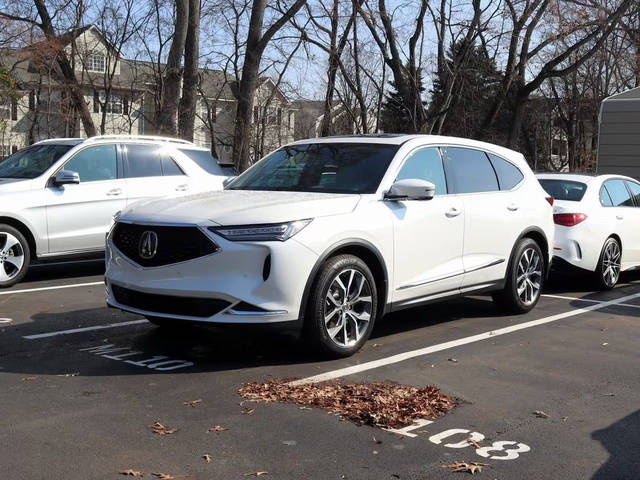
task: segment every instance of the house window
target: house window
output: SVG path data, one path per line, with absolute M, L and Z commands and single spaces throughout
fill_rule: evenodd
M 0 97 L 0 120 L 9 120 L 11 117 L 12 103 L 10 98 L 3 97 L 5 98 Z
M 105 56 L 100 53 L 91 53 L 87 55 L 86 62 L 86 67 L 87 71 L 92 72 L 101 72 L 99 73 L 105 72 Z
M 0 145 L 0 159 L 2 159 L 10 155 L 11 153 L 11 149 L 10 145 Z
M 277 110 L 277 125 L 280 126 L 282 125 L 282 110 L 283 109 L 279 108 Z
M 122 114 L 127 115 L 129 112 L 129 102 L 127 98 L 123 98 L 112 92 L 107 102 L 106 99 L 106 95 L 104 91 L 99 92 L 95 91 L 94 94 L 94 113 L 104 112 L 105 111 L 110 114 Z

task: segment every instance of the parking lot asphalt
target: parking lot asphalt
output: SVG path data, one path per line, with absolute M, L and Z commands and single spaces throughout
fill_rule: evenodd
M 592 292 L 589 282 L 575 275 L 556 278 L 532 313 L 516 317 L 502 315 L 487 297 L 469 297 L 396 313 L 381 320 L 364 349 L 349 359 L 326 361 L 313 357 L 285 334 L 245 329 L 188 328 L 178 334 L 164 332 L 137 316 L 105 308 L 101 263 L 38 267 L 21 283 L 0 294 L 0 479 L 117 479 L 127 469 L 152 473 L 207 479 L 248 478 L 247 473 L 268 472 L 267 479 L 394 479 L 457 478 L 468 474 L 451 472 L 440 466 L 458 461 L 489 463 L 477 476 L 494 479 L 640 479 L 640 275 L 628 276 L 611 292 Z M 389 381 L 419 386 L 435 384 L 461 404 L 446 416 L 395 432 L 354 424 L 320 410 L 275 403 L 249 404 L 236 394 L 242 383 L 273 378 L 339 378 L 346 382 Z M 178 431 L 169 435 L 156 435 L 148 428 L 155 420 Z M 207 431 L 218 424 L 228 429 L 217 433 Z M 183 403 L 201 399 L 196 408 Z

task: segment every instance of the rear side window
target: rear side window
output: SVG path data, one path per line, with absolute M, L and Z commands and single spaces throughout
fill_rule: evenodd
M 540 179 L 539 182 L 547 193 L 556 200 L 567 201 L 581 201 L 585 194 L 587 187 L 586 183 L 561 179 Z
M 626 183 L 634 198 L 636 207 L 640 207 L 640 184 L 634 182 L 628 181 Z
M 443 195 L 447 193 L 447 188 L 442 161 L 438 149 L 434 147 L 419 149 L 407 158 L 398 175 L 396 180 L 411 179 L 419 179 L 428 181 L 434 184 L 436 188 L 435 195 Z
M 604 186 L 612 199 L 613 206 L 633 206 L 633 201 L 631 196 L 625 185 L 624 181 L 620 179 L 613 180 L 605 181 Z
M 498 177 L 499 185 L 501 190 L 510 190 L 520 183 L 524 177 L 521 171 L 516 166 L 504 159 L 493 154 L 487 153 Z
M 601 205 L 607 207 L 613 206 L 613 203 L 605 187 L 603 185 L 600 190 L 600 195 L 599 193 L 600 201 Z
M 444 164 L 447 177 L 453 189 L 453 193 L 470 193 L 495 191 L 499 190 L 498 180 L 495 172 L 487 156 L 483 151 L 458 147 L 443 147 L 441 150 L 443 154 Z
M 158 147 L 154 145 L 126 145 L 125 148 L 127 155 L 127 162 L 128 166 L 127 173 L 127 177 L 131 178 L 148 177 L 162 176 L 162 169 L 161 158 Z
M 202 150 L 186 149 L 180 149 L 179 151 L 188 157 L 197 164 L 197 165 L 208 173 L 214 175 L 225 175 L 225 173 L 219 165 L 216 159 L 212 156 L 210 152 Z
M 184 173 L 172 158 L 171 158 L 165 154 L 161 153 L 161 161 L 162 171 L 164 176 L 175 176 L 184 175 Z

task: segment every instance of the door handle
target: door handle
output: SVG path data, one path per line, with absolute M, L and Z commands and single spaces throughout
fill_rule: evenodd
M 188 190 L 188 186 L 189 187 L 187 184 L 183 184 L 178 186 L 174 189 L 177 191 L 184 191 Z
M 507 207 L 508 210 L 511 211 L 516 211 L 520 208 L 519 207 L 518 205 L 514 203 L 510 203 Z
M 116 189 L 109 190 L 107 193 L 108 196 L 117 196 L 122 194 L 122 189 L 118 188 L 114 188 Z
M 618 215 L 615 217 L 619 220 L 623 220 L 624 217 L 622 215 Z
M 450 218 L 456 217 L 457 216 L 461 214 L 462 212 L 461 210 L 455 207 L 451 207 L 447 212 L 446 210 L 445 215 Z

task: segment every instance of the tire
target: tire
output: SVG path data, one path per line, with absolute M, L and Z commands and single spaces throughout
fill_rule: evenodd
M 493 294 L 493 299 L 506 313 L 515 314 L 521 314 L 530 311 L 538 302 L 544 283 L 546 266 L 542 252 L 537 242 L 530 238 L 522 238 L 515 246 L 506 274 L 505 285 L 502 291 Z
M 601 290 L 611 290 L 617 283 L 620 276 L 622 248 L 616 238 L 610 237 L 605 241 L 600 255 L 595 273 L 595 282 L 597 287 Z
M 10 287 L 21 281 L 27 272 L 30 264 L 31 254 L 27 240 L 21 232 L 10 225 L 0 224 L 0 288 L 5 288 Z
M 352 255 L 338 255 L 327 260 L 321 267 L 313 284 L 304 320 L 303 335 L 312 348 L 325 356 L 335 358 L 351 356 L 361 348 L 370 335 L 377 316 L 377 291 L 374 277 L 367 265 L 362 259 Z

